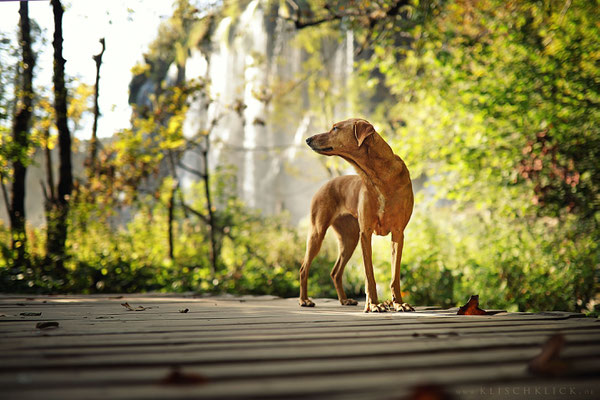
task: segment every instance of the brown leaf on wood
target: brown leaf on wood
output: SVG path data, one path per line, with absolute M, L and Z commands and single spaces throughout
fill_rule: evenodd
M 429 338 L 437 338 L 438 336 L 438 334 L 432 333 L 413 333 L 412 336 L 415 337 L 419 337 L 421 336 Z
M 455 398 L 441 386 L 436 384 L 427 384 L 425 385 L 419 385 L 413 388 L 412 393 L 405 399 L 410 400 L 451 400 Z
M 488 312 L 479 308 L 479 295 L 472 295 L 467 303 L 463 306 L 458 309 L 457 315 L 488 315 Z
M 528 367 L 530 372 L 537 375 L 552 376 L 559 376 L 566 372 L 568 366 L 566 362 L 560 359 L 560 353 L 563 347 L 564 347 L 565 339 L 562 334 L 558 333 L 550 337 L 542 346 L 541 353 L 530 361 Z
M 196 373 L 182 372 L 179 368 L 175 368 L 169 372 L 167 376 L 160 381 L 161 384 L 170 385 L 199 385 L 207 383 L 208 379 L 204 376 Z
M 36 328 L 39 329 L 57 328 L 59 325 L 59 323 L 54 321 L 48 321 L 46 322 L 40 322 L 36 324 Z
M 151 308 L 153 307 L 136 306 L 138 307 L 134 308 L 127 302 L 126 303 L 122 303 L 120 304 L 124 307 L 129 311 L 144 311 Z
M 180 309 L 179 312 L 182 313 L 188 313 L 189 311 L 189 309 L 187 308 L 183 309 Z

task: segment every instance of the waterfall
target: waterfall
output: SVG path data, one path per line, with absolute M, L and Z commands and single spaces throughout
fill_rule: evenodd
M 248 206 L 256 208 L 267 214 L 288 210 L 292 221 L 296 222 L 307 215 L 311 197 L 328 176 L 317 155 L 303 144 L 307 137 L 329 127 L 318 125 L 308 106 L 310 100 L 305 96 L 298 100 L 304 111 L 283 123 L 274 123 L 270 118 L 273 107 L 269 102 L 269 87 L 277 80 L 292 80 L 303 72 L 302 66 L 305 56 L 300 48 L 291 44 L 296 32 L 290 28 L 290 23 L 276 16 L 264 0 L 252 0 L 236 19 L 227 16 L 219 22 L 210 37 L 210 46 L 193 50 L 185 66 L 186 79 L 200 77 L 210 82 L 210 96 L 212 100 L 207 110 L 207 98 L 200 98 L 190 105 L 183 133 L 189 138 L 208 126 L 212 118 L 218 118 L 218 123 L 211 132 L 211 152 L 209 158 L 209 165 L 233 165 L 237 170 L 238 194 Z M 340 89 L 347 87 L 353 70 L 353 35 L 349 30 L 341 42 L 335 46 L 330 63 L 323 68 L 331 68 Z M 349 118 L 350 100 L 343 100 L 334 109 L 334 118 L 341 119 Z M 190 167 L 200 168 L 201 161 L 196 153 L 190 151 L 183 155 L 183 162 Z M 179 170 L 183 188 L 188 188 L 197 177 Z

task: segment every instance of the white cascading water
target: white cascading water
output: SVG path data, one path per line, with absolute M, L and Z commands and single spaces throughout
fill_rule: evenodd
M 206 54 L 196 49 L 186 63 L 186 79 L 201 77 L 210 82 L 211 103 L 207 110 L 206 99 L 200 98 L 190 105 L 183 133 L 190 138 L 209 126 L 212 119 L 219 116 L 218 124 L 211 132 L 211 152 L 208 160 L 212 167 L 226 164 L 235 166 L 237 170 L 238 193 L 247 205 L 269 214 L 288 210 L 293 223 L 307 215 L 311 197 L 322 183 L 329 178 L 317 155 L 304 144 L 306 137 L 329 128 L 315 118 L 307 106 L 306 111 L 282 125 L 276 125 L 269 120 L 270 104 L 262 95 L 274 79 L 289 80 L 296 78 L 302 73 L 303 54 L 301 49 L 290 44 L 295 34 L 288 21 L 277 18 L 270 32 L 265 18 L 266 0 L 253 0 L 234 22 L 229 16 L 221 20 L 210 38 L 210 49 Z M 351 31 L 333 52 L 331 66 L 336 88 L 346 88 L 353 69 L 353 37 Z M 200 170 L 202 164 L 199 156 L 191 151 L 184 155 L 183 164 Z M 345 119 L 351 103 L 346 101 L 336 107 L 334 118 Z M 180 169 L 183 188 L 189 187 L 197 177 Z M 243 104 L 246 108 L 234 110 L 237 104 Z M 300 102 L 310 101 L 301 97 Z M 282 66 L 280 59 L 287 61 Z

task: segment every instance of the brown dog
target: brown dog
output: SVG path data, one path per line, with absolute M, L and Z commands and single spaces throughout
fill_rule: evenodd
M 392 304 L 386 305 L 397 311 L 414 311 L 413 307 L 402 301 L 400 286 L 400 268 L 405 228 L 411 216 L 414 203 L 412 185 L 408 170 L 402 159 L 393 153 L 390 147 L 366 120 L 351 119 L 334 124 L 329 132 L 315 135 L 307 139 L 307 144 L 317 153 L 329 156 L 338 155 L 353 165 L 359 175 L 341 176 L 331 180 L 318 190 L 311 202 L 311 228 L 308 236 L 306 254 L 300 270 L 300 305 L 308 308 L 315 305 L 307 296 L 307 282 L 310 266 L 319 251 L 327 229 L 331 225 L 338 236 L 339 254 L 331 274 L 341 305 L 357 305 L 355 300 L 347 299 L 342 284 L 342 273 L 360 238 L 366 277 L 366 301 L 365 312 L 386 312 L 386 306 L 378 302 L 372 262 L 371 238 L 373 233 L 384 236 L 392 232 Z

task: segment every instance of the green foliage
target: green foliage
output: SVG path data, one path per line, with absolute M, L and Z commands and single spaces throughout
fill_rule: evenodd
M 408 234 L 404 260 L 410 265 L 406 278 L 409 295 L 428 301 L 433 297 L 457 305 L 476 292 L 492 306 L 519 310 L 542 309 L 581 309 L 592 303 L 598 287 L 600 251 L 597 246 L 600 219 L 598 155 L 598 121 L 599 77 L 598 8 L 587 2 L 548 2 L 452 1 L 441 6 L 432 1 L 429 8 L 420 8 L 411 18 L 422 21 L 410 30 L 412 38 L 407 46 L 397 46 L 396 40 L 383 41 L 374 46 L 373 57 L 360 64 L 364 80 L 371 79 L 373 69 L 381 73 L 385 85 L 394 97 L 394 102 L 378 108 L 373 116 L 392 143 L 395 151 L 405 159 L 413 177 L 426 182 L 426 190 L 408 228 L 409 232 L 421 231 L 416 242 Z M 419 289 L 429 274 L 440 282 L 432 288 Z M 412 272 L 417 278 L 412 286 Z
M 16 71 L 18 69 L 18 65 L 16 62 L 16 55 L 17 51 L 13 46 L 7 34 L 3 32 L 0 32 L 0 126 L 5 126 L 6 122 L 9 120 L 12 113 L 12 106 L 14 98 L 14 94 L 10 90 L 14 91 L 14 86 Z
M 597 2 L 468 0 L 399 2 L 391 0 L 301 2 L 297 11 L 280 3 L 281 15 L 299 28 L 293 44 L 302 50 L 304 64 L 297 74 L 282 77 L 256 95 L 270 103 L 269 123 L 276 126 L 308 112 L 324 127 L 330 125 L 341 104 L 350 104 L 353 111 L 370 120 L 408 165 L 416 188 L 424 186 L 417 195 L 415 211 L 407 229 L 403 257 L 402 281 L 403 299 L 417 305 L 455 306 L 464 303 L 471 294 L 479 294 L 483 307 L 523 311 L 588 309 L 597 316 L 600 261 L 600 184 L 599 179 L 600 29 Z M 29 268 L 10 267 L 9 231 L 0 226 L 0 291 L 109 293 L 155 290 L 296 296 L 298 292 L 298 267 L 303 256 L 306 228 L 289 227 L 285 215 L 265 216 L 244 206 L 237 196 L 234 170 L 216 165 L 210 177 L 218 267 L 212 274 L 210 228 L 203 178 L 190 187 L 180 185 L 173 167 L 184 150 L 206 143 L 210 128 L 192 139 L 183 137 L 182 126 L 189 99 L 205 90 L 209 82 L 179 82 L 169 89 L 162 82 L 170 64 L 182 66 L 191 48 L 204 45 L 217 17 L 238 18 L 246 3 L 227 2 L 219 14 L 200 18 L 198 10 L 184 0 L 176 2 L 174 15 L 161 28 L 146 57 L 146 64 L 135 68 L 138 85 L 150 77 L 158 89 L 148 108 L 139 107 L 131 129 L 123 130 L 101 155 L 100 173 L 76 194 L 70 211 L 67 274 L 59 276 L 44 263 L 45 229 L 28 229 L 32 264 Z M 345 29 L 352 29 L 356 44 L 356 73 L 349 87 L 340 86 L 324 66 L 330 63 L 330 53 L 345 37 Z M 328 236 L 310 271 L 309 290 L 312 297 L 336 297 L 329 275 L 337 254 L 335 239 Z M 381 299 L 389 298 L 391 248 L 388 237 L 374 239 L 374 265 Z M 362 259 L 358 248 L 344 273 L 345 290 L 350 297 L 364 295 Z M 7 183 L 10 144 L 6 134 L 0 135 L 0 168 Z M 47 117 L 37 121 L 38 143 L 54 142 L 42 134 L 51 128 Z M 82 87 L 72 118 L 85 112 L 86 87 Z M 8 109 L 10 94 L 0 88 L 0 111 Z M 345 162 L 327 160 L 331 173 L 347 168 Z M 169 208 L 173 234 L 173 258 L 169 257 Z M 39 99 L 44 115 L 52 115 L 51 104 Z M 8 125 L 3 118 L 0 127 L 6 133 Z
M 129 208 L 112 216 L 100 205 L 87 202 L 74 202 L 69 218 L 69 232 L 67 246 L 70 250 L 70 257 L 66 262 L 67 276 L 56 277 L 53 271 L 44 269 L 44 230 L 30 230 L 30 243 L 37 244 L 30 252 L 36 260 L 28 270 L 10 269 L 8 264 L 0 265 L 0 291 L 46 293 L 51 292 L 102 293 L 154 291 L 175 291 L 224 292 L 292 296 L 296 295 L 299 247 L 289 245 L 301 241 L 294 229 L 287 226 L 284 217 L 262 217 L 257 211 L 249 210 L 235 198 L 230 197 L 227 205 L 217 212 L 220 221 L 227 224 L 222 247 L 222 264 L 216 277 L 211 277 L 206 223 L 196 218 L 185 218 L 182 211 L 178 211 L 175 233 L 175 258 L 169 259 L 167 251 L 167 209 L 151 196 L 147 196 Z M 199 200 L 193 204 L 201 209 L 202 185 L 197 185 L 189 195 Z M 9 235 L 8 230 L 4 226 L 0 231 L 4 251 Z M 119 224 L 124 213 L 131 215 L 131 221 L 124 226 Z M 217 174 L 213 190 L 223 197 L 218 186 L 219 178 Z
M 407 266 L 403 287 L 408 293 L 408 298 L 418 304 L 430 304 L 442 301 L 444 305 L 460 305 L 472 294 L 479 294 L 487 306 L 518 311 L 551 309 L 562 310 L 574 310 L 582 308 L 593 299 L 600 261 L 597 237 L 588 233 L 590 226 L 583 225 L 572 216 L 561 222 L 548 218 L 520 221 L 485 212 L 458 213 L 454 206 L 432 208 L 423 207 L 417 210 L 406 233 L 406 240 L 404 261 Z
M 597 4 L 590 2 L 419 1 L 395 10 L 392 2 L 329 2 L 325 9 L 319 1 L 313 1 L 300 17 L 289 15 L 289 19 L 315 25 L 301 30 L 297 39 L 310 56 L 304 69 L 327 62 L 319 57 L 319 43 L 341 28 L 351 27 L 361 50 L 368 50 L 357 61 L 358 72 L 349 91 L 354 110 L 370 119 L 406 161 L 414 181 L 425 185 L 408 228 L 403 262 L 408 267 L 402 277 L 407 299 L 417 304 L 457 305 L 477 292 L 488 306 L 516 310 L 557 309 L 577 310 L 593 305 L 599 284 L 600 250 L 597 246 L 600 219 L 599 142 L 598 85 L 600 48 Z M 386 242 L 376 241 L 375 261 L 380 289 L 385 298 L 390 277 L 389 248 Z M 321 110 L 312 111 L 327 120 L 327 97 L 317 91 L 328 87 L 317 74 L 306 79 L 315 89 L 310 98 L 321 98 Z
M 401 120 L 408 126 L 404 128 L 395 127 L 409 151 L 415 154 L 417 173 L 437 174 L 453 182 L 441 184 L 449 191 L 442 196 L 468 201 L 474 200 L 472 194 L 482 197 L 476 185 L 492 188 L 511 186 L 529 201 L 540 205 L 539 214 L 557 216 L 564 210 L 589 218 L 600 210 L 597 166 L 599 105 L 600 92 L 593 78 L 599 75 L 598 11 L 591 3 L 579 2 L 567 7 L 564 2 L 535 3 L 520 1 L 503 7 L 504 2 L 452 2 L 434 19 L 413 31 L 414 41 L 409 49 L 393 49 L 383 46 L 368 66 L 377 65 L 386 78 L 386 84 L 399 100 L 386 117 Z M 486 199 L 491 205 L 496 199 L 493 193 Z

